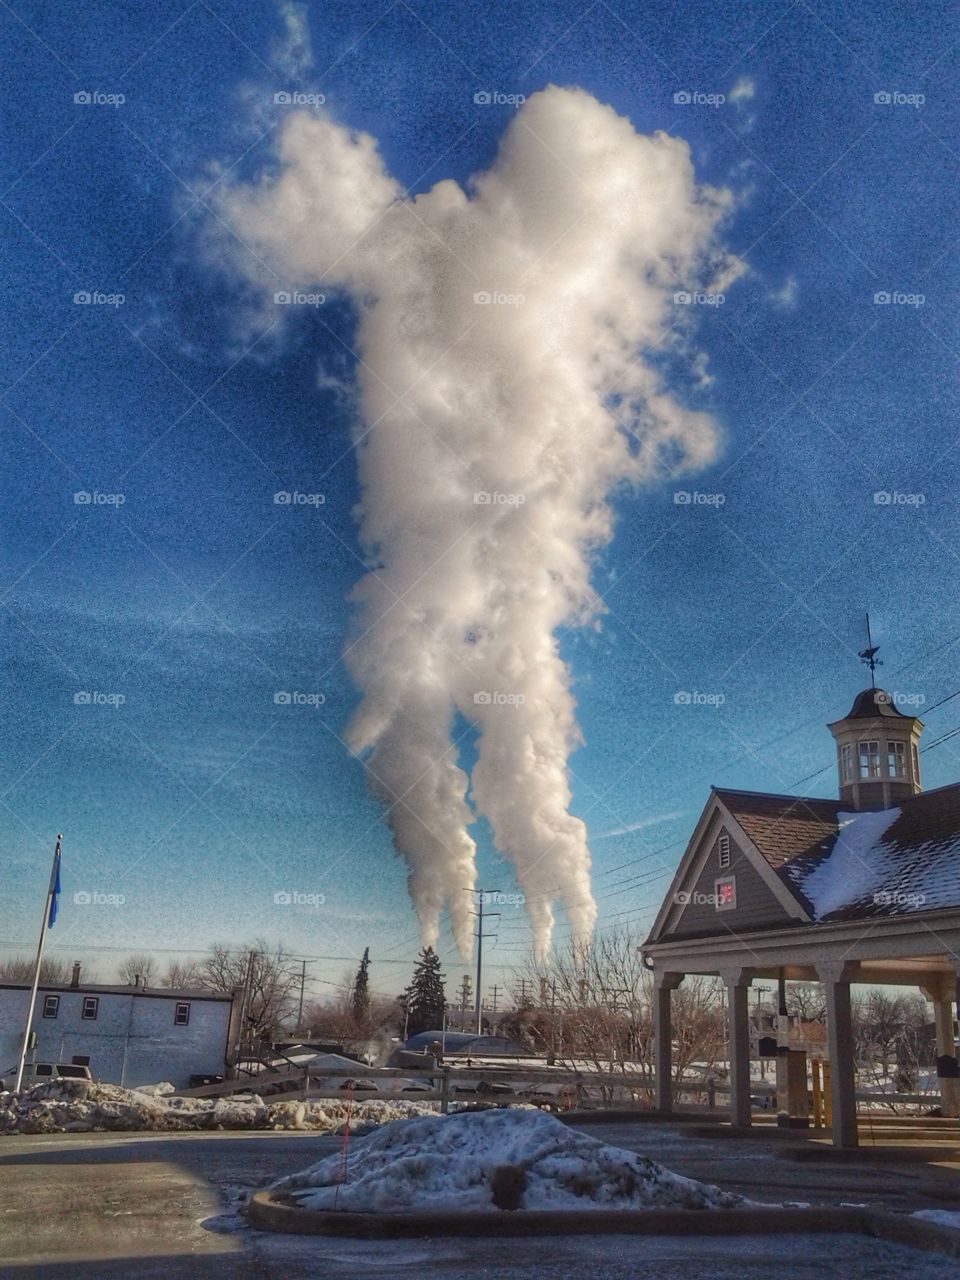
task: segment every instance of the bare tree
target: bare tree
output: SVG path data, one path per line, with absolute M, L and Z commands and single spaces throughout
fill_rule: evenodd
M 291 967 L 291 957 L 282 944 L 273 948 L 262 938 L 250 945 L 238 946 L 215 944 L 200 965 L 203 984 L 214 991 L 246 991 L 244 1017 L 246 1034 L 252 1039 L 267 1040 L 273 1031 L 283 1025 L 295 1010 L 299 985 L 299 972 Z
M 167 988 L 190 989 L 201 988 L 204 984 L 204 976 L 199 965 L 193 960 L 185 962 L 171 961 L 159 981 L 160 985 Z
M 0 962 L 0 981 L 19 984 L 31 984 L 33 979 L 35 960 L 26 956 L 16 956 Z M 41 962 L 40 973 L 40 983 L 45 984 L 65 984 L 70 980 L 71 968 L 66 962 L 45 957 Z
M 117 970 L 119 980 L 131 986 L 136 985 L 138 981 L 143 986 L 153 985 L 158 972 L 158 967 L 155 957 L 148 953 L 134 953 L 121 962 Z

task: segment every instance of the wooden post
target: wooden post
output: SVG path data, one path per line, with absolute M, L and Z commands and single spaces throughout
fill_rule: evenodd
M 814 1057 L 811 1062 L 812 1072 L 812 1095 L 814 1119 L 814 1127 L 818 1129 L 822 1127 L 823 1120 L 822 1107 L 821 1078 L 820 1074 L 821 1068 L 821 1061 L 819 1057 Z

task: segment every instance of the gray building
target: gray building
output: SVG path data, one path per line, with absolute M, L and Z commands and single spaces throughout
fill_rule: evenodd
M 32 1024 L 38 1042 L 27 1061 L 89 1065 L 93 1079 L 130 1087 L 168 1080 L 178 1088 L 188 1086 L 190 1075 L 224 1075 L 229 1050 L 234 1003 L 232 995 L 205 991 L 80 983 L 78 966 L 72 983 L 40 985 Z M 0 983 L 0 1070 L 5 1076 L 19 1059 L 30 994 L 28 985 Z

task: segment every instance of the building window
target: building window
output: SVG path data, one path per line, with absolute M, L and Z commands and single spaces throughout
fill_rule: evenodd
M 880 777 L 880 757 L 879 740 L 865 740 L 859 742 L 859 779 L 871 779 Z
M 736 879 L 734 875 L 715 880 L 715 907 L 716 911 L 732 910 L 736 908 L 737 903 L 736 896 Z
M 190 1002 L 180 1002 L 176 1004 L 174 1021 L 176 1026 L 188 1026 L 190 1017 Z
M 719 836 L 718 845 L 718 864 L 721 869 L 727 869 L 730 865 L 730 837 L 725 833 Z
M 850 782 L 853 778 L 853 749 L 852 744 L 846 743 L 841 746 L 840 751 L 840 762 L 841 782 Z
M 912 754 L 914 773 L 914 782 L 919 784 L 920 774 L 918 752 L 916 743 L 912 743 Z
M 60 995 L 46 995 L 44 998 L 42 1017 L 52 1019 L 58 1017 L 59 1003 Z
M 98 1012 L 99 998 L 87 996 L 83 1000 L 81 1019 L 88 1020 L 96 1020 L 98 1016 Z
M 889 778 L 906 778 L 906 758 L 905 743 L 898 741 L 887 741 L 887 770 Z

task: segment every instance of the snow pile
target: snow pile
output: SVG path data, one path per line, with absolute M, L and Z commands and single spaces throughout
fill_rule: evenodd
M 341 1155 L 330 1156 L 298 1174 L 280 1180 L 271 1187 L 306 1209 L 384 1212 L 428 1210 L 493 1211 L 491 1175 L 505 1165 L 522 1171 L 519 1208 L 540 1210 L 685 1208 L 690 1209 L 731 1208 L 744 1204 L 743 1198 L 673 1173 L 647 1157 L 604 1144 L 539 1111 L 509 1109 L 431 1117 L 387 1124 L 341 1162 Z
M 266 1101 L 254 1094 L 222 1098 L 181 1098 L 160 1092 L 161 1085 L 132 1091 L 114 1085 L 72 1080 L 58 1080 L 37 1085 L 20 1093 L 0 1092 L 0 1134 L 108 1131 L 172 1131 L 236 1129 L 308 1130 L 334 1133 L 346 1123 L 348 1108 L 347 1101 Z M 381 1124 L 403 1117 L 431 1115 L 434 1108 L 430 1103 L 407 1101 L 387 1102 L 355 1101 L 350 1111 L 350 1126 Z

